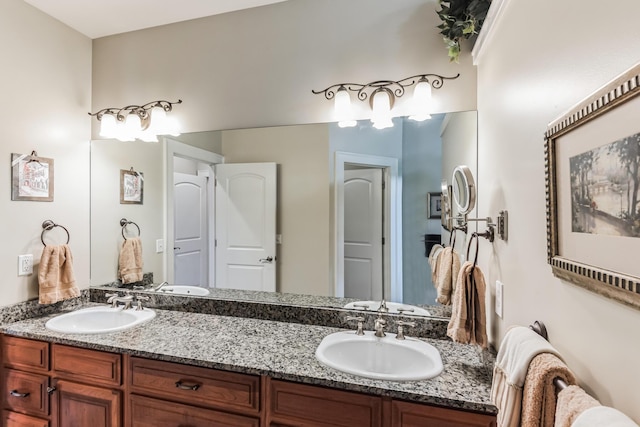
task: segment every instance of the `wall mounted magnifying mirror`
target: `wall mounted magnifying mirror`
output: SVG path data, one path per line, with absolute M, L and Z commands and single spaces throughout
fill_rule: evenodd
M 454 169 L 452 180 L 452 186 L 453 198 L 458 209 L 458 213 L 462 215 L 466 215 L 474 209 L 476 201 L 476 187 L 472 172 L 466 165 L 460 165 Z

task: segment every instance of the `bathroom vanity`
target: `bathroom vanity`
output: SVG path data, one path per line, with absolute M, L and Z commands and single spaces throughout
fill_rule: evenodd
M 399 426 L 422 425 L 453 426 L 494 426 L 496 409 L 489 400 L 491 362 L 485 362 L 473 348 L 438 339 L 424 339 L 440 350 L 445 372 L 432 380 L 403 382 L 374 380 L 348 375 L 322 365 L 314 358 L 314 351 L 323 337 L 339 330 L 329 327 L 196 313 L 156 310 L 156 319 L 124 331 L 106 334 L 66 334 L 50 331 L 43 326 L 52 316 L 29 319 L 2 327 L 3 422 L 7 427 L 88 425 L 95 426 L 326 426 Z

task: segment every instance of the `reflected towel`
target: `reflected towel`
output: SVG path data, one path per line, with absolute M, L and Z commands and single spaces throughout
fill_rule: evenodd
M 428 259 L 429 265 L 431 269 L 431 276 L 433 285 L 437 290 L 437 276 L 438 258 L 444 248 L 439 244 L 435 244 L 430 251 Z
M 600 406 L 600 402 L 589 395 L 580 387 L 576 385 L 570 385 L 558 393 L 554 427 L 571 427 L 576 418 L 583 412 L 591 407 Z
M 436 301 L 441 304 L 446 305 L 450 305 L 452 292 L 458 275 L 460 270 L 460 259 L 458 253 L 451 247 L 447 247 L 442 250 L 439 255 L 437 261 L 438 262 L 436 283 L 437 285 L 437 296 Z
M 465 262 L 459 272 L 453 296 L 452 313 L 447 330 L 447 334 L 453 341 L 468 344 L 475 344 L 483 348 L 487 348 L 486 322 L 485 301 L 486 286 L 483 274 L 479 267 L 470 262 Z
M 39 304 L 50 304 L 67 299 L 80 296 L 80 292 L 76 285 L 73 269 L 73 257 L 70 249 L 68 245 L 55 245 L 45 246 L 41 257 L 38 275 L 39 287 Z
M 609 427 L 640 427 L 633 420 L 621 412 L 613 408 L 605 406 L 597 406 L 588 409 L 578 416 L 572 426 L 573 427 L 600 427 L 604 426 Z
M 556 387 L 554 383 L 554 378 L 559 378 L 568 384 L 575 384 L 575 377 L 569 369 L 556 355 L 548 353 L 542 353 L 533 358 L 529 366 L 526 377 L 523 391 L 521 421 L 521 426 L 542 427 L 553 427 L 555 418 L 556 408 Z
M 509 329 L 503 339 L 498 352 L 494 366 L 491 393 L 491 400 L 498 407 L 497 426 L 519 427 L 521 416 L 523 389 L 528 368 L 533 358 L 540 353 L 551 353 L 560 356 L 553 346 L 545 339 L 527 327 L 515 326 Z
M 123 242 L 119 257 L 119 265 L 118 276 L 124 285 L 141 281 L 143 280 L 143 273 L 142 244 L 139 237 L 129 238 Z

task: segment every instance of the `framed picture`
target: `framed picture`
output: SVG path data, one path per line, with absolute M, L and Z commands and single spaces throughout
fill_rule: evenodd
M 130 170 L 120 170 L 120 204 L 143 204 L 143 186 L 144 182 L 143 173 L 135 171 L 131 168 Z
M 640 122 L 637 118 L 640 105 L 640 63 L 615 79 L 549 125 L 545 134 L 547 231 L 547 242 L 548 261 L 557 277 L 634 307 L 640 309 L 640 263 L 633 261 L 640 250 Z
M 428 192 L 427 195 L 427 218 L 432 219 L 440 219 L 442 215 L 442 207 L 441 200 L 442 194 L 438 192 Z
M 53 201 L 54 191 L 54 163 L 53 159 L 38 157 L 35 151 L 30 155 L 12 153 L 12 169 L 12 185 L 11 198 L 15 201 L 38 201 L 49 202 Z

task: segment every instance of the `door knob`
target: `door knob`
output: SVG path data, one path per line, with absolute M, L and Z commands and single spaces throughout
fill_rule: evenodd
M 178 247 L 175 247 L 172 249 L 176 250 L 180 250 L 182 248 Z
M 267 258 L 263 258 L 259 259 L 259 262 L 264 263 L 272 263 L 274 259 L 272 256 L 268 256 Z

